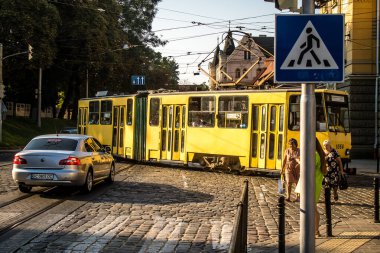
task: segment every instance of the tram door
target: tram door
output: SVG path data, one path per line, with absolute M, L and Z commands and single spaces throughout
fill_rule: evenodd
M 252 115 L 251 160 L 250 166 L 254 168 L 270 169 L 281 168 L 282 145 L 283 135 L 283 123 L 284 119 L 283 114 L 283 105 L 269 104 L 260 104 L 262 105 L 252 104 Z M 280 126 L 282 130 L 280 131 Z
M 185 127 L 183 114 L 184 114 L 184 105 L 163 105 L 162 110 L 162 118 L 161 141 L 161 160 L 180 160 L 182 156 L 181 154 L 184 153 L 183 147 L 184 139 L 184 127 Z
M 112 146 L 112 153 L 117 155 L 124 156 L 123 152 L 124 150 L 124 135 L 125 115 L 125 106 L 114 106 L 113 109 L 113 125 Z
M 78 123 L 78 133 L 81 134 L 87 134 L 87 108 L 83 107 L 81 108 L 79 108 Z

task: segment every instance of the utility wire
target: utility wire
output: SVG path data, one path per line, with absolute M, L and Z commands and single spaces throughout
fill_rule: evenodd
M 271 16 L 275 14 L 273 13 L 271 14 L 264 14 L 262 15 L 249 17 L 236 19 L 228 20 L 224 20 L 216 22 L 206 23 L 204 23 L 198 22 L 198 25 L 212 25 L 224 23 L 229 22 L 242 20 L 253 19 L 262 17 Z M 151 32 L 164 31 L 164 30 L 167 31 L 174 30 L 184 28 L 189 28 L 187 27 L 171 27 L 173 28 L 169 28 L 153 31 Z M 189 27 L 191 27 L 190 25 Z
M 212 33 L 199 35 L 186 37 L 179 38 L 169 39 L 166 41 L 170 42 L 182 40 L 197 38 L 202 37 L 213 35 L 218 34 L 220 34 L 220 32 L 215 32 L 217 33 Z
M 197 14 L 185 12 L 175 10 L 164 8 L 157 8 L 159 9 L 168 11 L 173 12 L 184 14 L 195 16 L 200 17 L 211 19 L 219 20 L 223 20 L 223 19 L 211 17 L 199 15 Z

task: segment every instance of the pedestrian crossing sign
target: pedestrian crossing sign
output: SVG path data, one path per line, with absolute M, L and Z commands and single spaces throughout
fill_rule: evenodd
M 333 14 L 325 15 L 276 15 L 275 57 L 275 82 L 302 83 L 314 83 L 343 82 L 344 78 L 344 16 L 340 14 Z

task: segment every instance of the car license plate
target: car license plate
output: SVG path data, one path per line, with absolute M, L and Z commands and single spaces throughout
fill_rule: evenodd
M 53 180 L 54 175 L 52 174 L 45 174 L 37 173 L 39 174 L 33 173 L 35 174 L 31 174 L 31 178 L 35 180 Z

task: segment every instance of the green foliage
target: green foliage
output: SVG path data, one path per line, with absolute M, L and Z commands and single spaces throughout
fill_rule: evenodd
M 15 117 L 9 118 L 3 121 L 3 142 L 0 142 L 0 147 L 9 148 L 15 148 L 20 146 L 24 146 L 34 137 L 38 135 L 45 134 L 51 134 L 59 132 L 63 127 L 67 126 L 71 126 L 76 127 L 75 122 L 70 120 L 56 119 L 45 118 L 41 119 L 41 129 L 37 127 L 37 123 L 28 118 Z
M 16 102 L 30 103 L 33 107 L 37 106 L 34 92 L 38 84 L 38 68 L 43 68 L 42 83 L 42 108 L 49 106 L 56 108 L 58 102 L 62 109 L 58 117 L 62 118 L 65 109 L 72 109 L 74 118 L 76 118 L 77 100 L 85 96 L 86 84 L 88 80 L 89 95 L 93 96 L 98 90 L 107 90 L 118 93 L 135 91 L 130 82 L 131 75 L 141 74 L 146 76 L 147 88 L 152 89 L 175 87 L 178 82 L 178 65 L 171 59 L 164 58 L 158 53 L 154 52 L 151 47 L 166 44 L 152 32 L 152 23 L 157 11 L 156 6 L 160 0 L 104 0 L 100 1 L 86 0 L 62 0 L 58 1 L 48 0 L 1 0 L 0 5 L 0 41 L 4 46 L 4 55 L 26 51 L 28 44 L 33 45 L 33 59 L 29 62 L 27 58 L 27 54 L 7 59 L 4 63 L 4 82 L 7 87 L 7 96 L 5 100 Z M 124 44 L 133 45 L 139 45 L 128 50 L 122 50 Z

